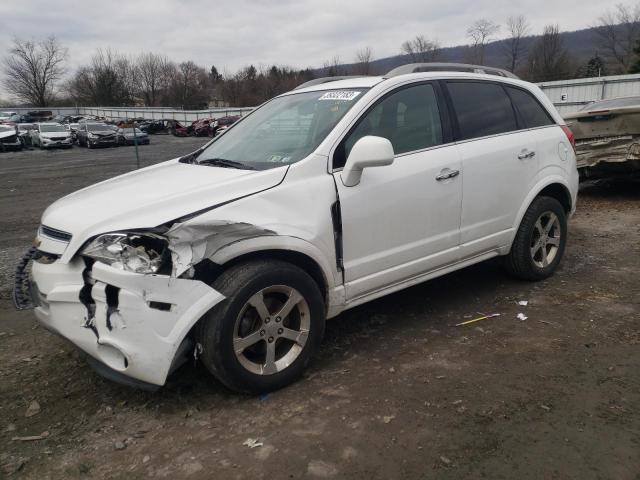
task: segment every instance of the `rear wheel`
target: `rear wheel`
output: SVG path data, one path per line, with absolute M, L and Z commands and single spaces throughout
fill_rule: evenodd
M 567 237 L 567 222 L 565 210 L 561 204 L 554 198 L 542 196 L 534 199 L 524 216 L 509 254 L 506 260 L 506 266 L 510 273 L 517 277 L 527 280 L 540 280 L 548 277 L 554 273 L 563 256 Z
M 240 264 L 232 267 L 221 275 L 212 285 L 214 289 L 225 295 L 226 299 L 214 308 L 203 318 L 198 336 L 202 349 L 202 361 L 211 373 L 232 390 L 255 394 L 271 391 L 288 385 L 300 376 L 319 347 L 324 332 L 325 308 L 322 295 L 315 281 L 304 271 L 289 263 L 273 260 L 262 260 Z

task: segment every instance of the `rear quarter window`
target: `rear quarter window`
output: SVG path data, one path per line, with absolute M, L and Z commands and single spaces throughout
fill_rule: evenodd
M 511 132 L 518 129 L 515 113 L 510 99 L 502 86 L 498 84 L 486 82 L 452 82 L 447 82 L 447 84 L 460 130 L 460 139 L 468 139 Z
M 524 123 L 527 128 L 533 128 L 551 125 L 555 124 L 555 123 L 549 114 L 534 96 L 530 93 L 518 88 L 509 87 L 505 87 L 509 94 Z

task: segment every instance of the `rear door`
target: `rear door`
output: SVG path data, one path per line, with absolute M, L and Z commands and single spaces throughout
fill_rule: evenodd
M 389 93 L 364 114 L 353 129 L 340 143 L 333 157 L 334 174 L 340 202 L 342 220 L 343 258 L 347 299 L 351 300 L 412 278 L 439 267 L 453 262 L 457 259 L 461 200 L 461 163 L 457 147 L 452 143 L 445 101 L 438 101 L 440 89 L 436 83 L 410 84 Z M 352 146 L 358 139 L 368 135 L 380 136 L 391 140 L 396 158 L 391 166 L 364 169 L 359 185 L 347 187 L 342 183 L 341 170 Z
M 446 85 L 455 121 L 457 143 L 462 160 L 463 184 L 460 242 L 461 240 L 461 258 L 471 257 L 505 245 L 511 237 L 517 213 L 534 182 L 538 169 L 538 159 L 535 140 L 520 120 L 509 96 L 502 83 L 477 80 L 450 80 Z
M 526 90 L 518 87 L 506 86 L 506 90 L 510 97 L 521 121 L 528 129 L 532 139 L 535 143 L 539 172 L 548 167 L 560 165 L 567 170 L 573 167 L 573 163 L 569 162 L 569 147 L 566 136 L 546 110 L 532 94 Z

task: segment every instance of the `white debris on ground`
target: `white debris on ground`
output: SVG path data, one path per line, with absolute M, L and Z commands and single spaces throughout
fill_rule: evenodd
M 257 439 L 249 438 L 242 444 L 252 449 L 255 448 L 263 446 L 263 443 L 258 441 Z

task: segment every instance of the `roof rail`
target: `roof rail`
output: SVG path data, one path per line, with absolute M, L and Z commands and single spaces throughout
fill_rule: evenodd
M 362 75 L 351 75 L 347 76 L 339 76 L 323 77 L 314 79 L 301 84 L 294 88 L 293 90 L 296 90 L 312 86 L 341 80 L 355 78 L 360 78 L 365 77 Z
M 459 63 L 413 63 L 400 66 L 389 71 L 384 78 L 389 78 L 410 73 L 438 71 L 447 72 L 468 72 L 485 74 L 505 77 L 518 79 L 518 77 L 511 72 L 499 68 Z

